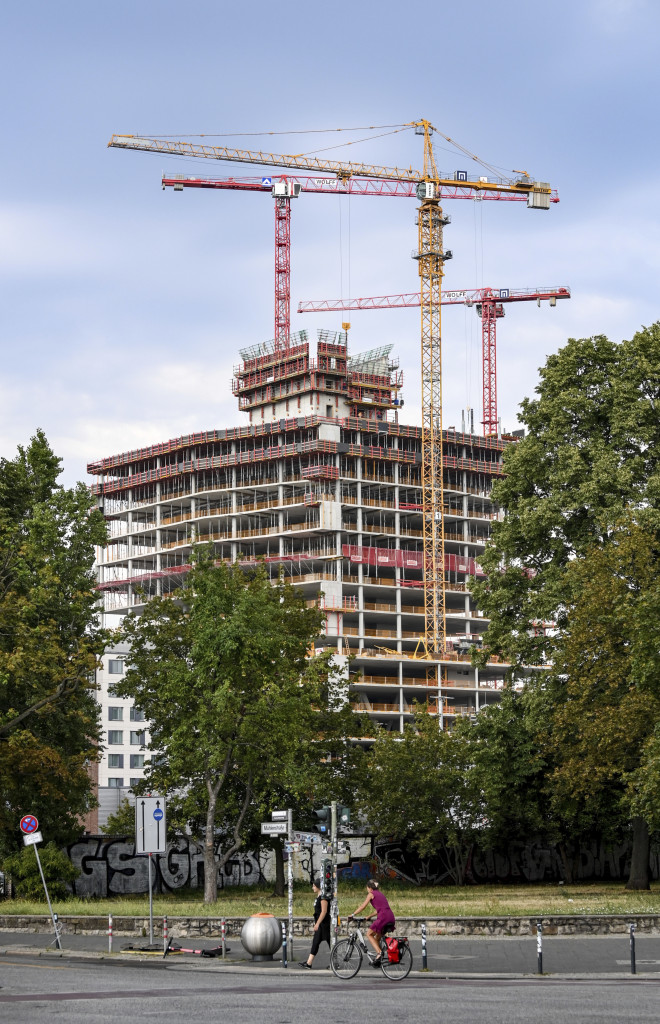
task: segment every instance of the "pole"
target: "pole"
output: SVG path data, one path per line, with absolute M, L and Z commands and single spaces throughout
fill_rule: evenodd
M 289 959 L 293 958 L 293 855 L 290 848 L 287 861 L 288 871 L 288 919 Z M 290 847 L 293 841 L 293 813 L 292 809 L 287 809 L 287 816 L 288 840 Z
M 151 868 L 152 858 L 152 854 L 148 853 L 148 864 L 149 898 L 150 933 L 150 945 L 153 945 L 153 897 L 152 874 Z
M 630 952 L 631 974 L 636 974 L 636 964 L 635 941 L 635 924 L 631 922 L 630 929 Z
M 221 935 L 222 953 L 222 957 L 224 961 L 226 958 L 226 919 L 222 917 L 221 924 Z
M 288 967 L 287 958 L 287 926 L 285 921 L 281 921 L 282 935 L 282 955 L 283 967 L 286 968 Z
M 46 897 L 47 903 L 53 926 L 56 944 L 58 949 L 62 949 L 59 931 L 56 918 L 53 912 L 51 903 L 43 871 L 40 860 L 36 842 L 34 845 L 35 854 L 40 874 Z
M 537 974 L 543 974 L 542 944 L 542 920 L 538 918 L 537 923 Z
M 163 916 L 163 938 L 164 952 L 167 950 L 168 942 L 169 941 L 168 936 L 168 921 L 167 916 Z
M 108 935 L 108 951 L 111 955 L 112 952 L 113 936 L 113 919 L 112 914 L 109 914 Z
M 421 927 L 422 947 L 422 970 L 428 970 L 427 955 L 427 931 L 426 924 L 422 923 Z
M 336 942 L 338 914 L 337 883 L 337 869 L 338 849 L 337 826 L 337 801 L 331 801 L 331 842 L 332 886 L 331 915 L 331 940 L 333 947 Z

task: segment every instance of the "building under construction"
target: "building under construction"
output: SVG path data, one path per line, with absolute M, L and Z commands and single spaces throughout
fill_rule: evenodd
M 491 500 L 492 483 L 501 473 L 502 452 L 508 440 L 447 430 L 443 432 L 446 650 L 434 660 L 418 656 L 424 628 L 423 549 L 421 474 L 421 428 L 401 423 L 401 373 L 387 346 L 349 357 L 346 334 L 319 330 L 315 346 L 302 330 L 283 348 L 271 342 L 243 350 L 231 384 L 248 424 L 188 435 L 91 463 L 87 470 L 98 479 L 91 487 L 108 522 L 110 541 L 98 556 L 99 585 L 111 622 L 156 595 L 176 595 L 189 569 L 193 545 L 212 542 L 219 558 L 251 565 L 263 559 L 275 577 L 281 572 L 327 615 L 316 648 L 354 657 L 353 703 L 383 729 L 398 731 L 412 718 L 415 702 L 424 703 L 445 729 L 459 716 L 471 715 L 496 698 L 508 666 L 494 660 L 484 671 L 471 666 L 470 649 L 488 625 L 473 602 L 469 586 L 498 510 Z M 126 788 L 142 776 L 141 744 L 149 743 L 144 726 L 128 721 L 139 712 L 107 695 L 113 673 L 122 671 L 121 651 L 111 651 L 100 678 L 104 720 L 109 739 L 99 775 L 100 787 Z

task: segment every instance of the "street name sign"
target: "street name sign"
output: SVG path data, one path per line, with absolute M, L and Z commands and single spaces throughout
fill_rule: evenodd
M 271 813 L 271 817 L 272 821 L 288 821 L 288 810 L 273 810 Z
M 268 835 L 283 835 L 287 833 L 288 829 L 287 822 L 283 821 L 283 822 L 274 821 L 272 822 L 261 822 L 261 834 Z
M 31 833 L 25 834 L 23 836 L 23 841 L 25 846 L 34 845 L 43 841 L 42 833 L 40 831 L 36 831 Z
M 136 854 L 155 853 L 164 853 L 166 849 L 166 800 L 163 796 L 136 797 Z

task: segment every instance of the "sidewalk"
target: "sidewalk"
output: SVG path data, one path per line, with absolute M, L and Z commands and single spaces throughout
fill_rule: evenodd
M 233 937 L 228 943 L 230 950 L 225 960 L 172 952 L 163 959 L 161 942 L 156 941 L 154 952 L 146 952 L 142 947 L 148 946 L 148 938 L 114 937 L 112 955 L 108 951 L 107 936 L 62 935 L 62 952 L 55 950 L 52 935 L 0 932 L 0 954 L 92 959 L 111 961 L 130 961 L 157 966 L 260 975 L 265 971 L 281 975 L 302 974 L 297 961 L 306 959 L 310 941 L 300 939 L 295 942 L 293 959 L 285 970 L 279 950 L 274 961 L 252 962 L 239 940 Z M 538 977 L 536 940 L 531 938 L 509 938 L 437 937 L 430 940 L 427 947 L 428 972 L 422 972 L 421 942 L 412 938 L 411 945 L 414 960 L 413 973 L 421 978 L 494 978 L 509 979 Z M 575 937 L 552 936 L 543 940 L 543 970 L 545 976 L 569 978 L 631 978 L 630 945 L 627 936 Z M 660 980 L 660 937 L 642 935 L 636 938 L 636 974 Z M 314 969 L 305 975 L 328 977 L 329 952 L 324 946 L 314 962 Z M 177 944 L 191 948 L 213 949 L 218 941 L 178 940 Z

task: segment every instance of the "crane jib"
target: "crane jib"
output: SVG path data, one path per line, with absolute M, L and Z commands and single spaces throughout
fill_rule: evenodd
M 255 164 L 271 167 L 275 166 L 335 174 L 342 178 L 356 176 L 382 178 L 399 181 L 420 182 L 430 179 L 422 172 L 412 168 L 402 168 L 346 162 L 321 160 L 303 155 L 289 155 L 188 143 L 176 140 L 158 139 L 128 135 L 113 135 L 107 147 L 142 151 Z M 479 192 L 492 190 L 494 186 L 500 191 L 526 195 L 532 193 L 553 194 L 550 185 L 526 180 L 512 182 L 494 178 L 473 180 L 466 180 L 460 171 L 461 177 L 434 177 L 430 180 L 441 186 L 459 186 Z

